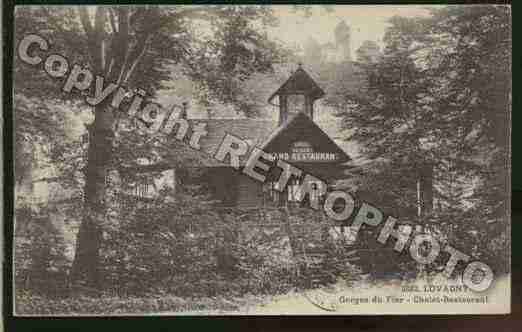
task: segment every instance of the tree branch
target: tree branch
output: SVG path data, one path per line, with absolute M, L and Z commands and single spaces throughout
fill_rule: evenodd
M 98 71 L 100 72 L 105 70 L 106 65 L 105 42 L 104 38 L 105 32 L 105 25 L 107 18 L 107 8 L 103 6 L 99 6 L 96 10 L 94 26 L 94 32 L 95 42 L 97 46 L 99 54 L 98 65 L 99 66 Z
M 117 34 L 118 32 L 117 26 L 116 24 L 116 20 L 114 12 L 114 10 L 111 6 L 108 10 L 111 27 L 113 31 L 114 34 Z
M 92 32 L 93 30 L 87 10 L 86 6 L 79 6 L 78 11 L 81 23 L 83 28 L 87 35 L 88 39 L 92 39 Z
M 179 19 L 183 18 L 198 19 L 207 19 L 211 16 L 211 12 L 213 11 L 217 13 L 219 9 L 206 6 L 202 6 L 198 5 L 195 7 L 176 12 L 171 16 L 174 18 Z
M 93 66 L 96 73 L 102 73 L 104 68 L 104 63 L 105 59 L 103 41 L 103 30 L 106 17 L 105 12 L 106 11 L 105 7 L 97 7 L 96 9 L 94 27 L 91 23 L 87 9 L 85 6 L 79 6 L 78 11 L 83 28 L 87 34 L 88 48 L 93 62 Z
M 50 182 L 56 182 L 62 179 L 68 178 L 65 176 L 57 176 L 55 177 L 46 177 L 33 180 L 32 183 L 45 182 L 49 183 Z
M 144 39 L 139 45 L 137 45 L 139 50 L 138 54 L 134 60 L 126 75 L 124 80 L 123 81 L 124 84 L 128 83 L 128 81 L 134 71 L 146 52 L 148 44 L 148 42 L 151 38 L 151 34 L 148 34 Z
M 119 75 L 118 74 L 117 84 L 120 84 L 122 80 L 126 70 L 128 63 L 128 59 L 130 55 L 129 42 L 129 32 L 130 28 L 129 21 L 129 16 L 130 12 L 128 8 L 122 7 L 118 9 L 118 46 L 123 54 L 124 54 L 122 59 L 120 59 L 122 62 Z

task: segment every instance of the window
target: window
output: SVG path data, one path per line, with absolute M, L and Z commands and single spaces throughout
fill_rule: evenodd
M 301 187 L 303 186 L 302 180 L 291 178 L 288 183 L 285 191 L 281 193 L 278 189 L 278 182 L 267 182 L 264 186 L 264 196 L 267 201 L 273 203 L 277 204 L 286 202 L 297 203 L 303 200 Z M 309 183 L 311 187 L 309 200 L 316 201 L 320 201 L 323 197 L 322 192 L 326 191 L 320 186 L 326 185 L 320 181 L 313 181 Z
M 149 188 L 150 184 L 147 182 L 145 181 L 141 181 L 137 183 L 135 187 L 135 193 L 139 198 L 147 197 L 149 193 Z
M 287 187 L 288 195 L 288 201 L 291 202 L 299 202 L 301 199 L 301 194 L 300 185 L 301 187 L 300 181 L 296 179 L 291 179 Z
M 152 176 L 148 176 L 140 175 L 132 182 L 127 185 L 130 187 L 130 194 L 140 198 L 153 198 L 155 191 L 155 187 L 154 180 Z
M 312 187 L 311 195 L 310 199 L 313 201 L 320 201 L 322 197 L 321 192 L 326 192 L 326 190 L 322 190 L 323 188 L 321 187 L 326 185 L 325 184 L 319 181 L 315 181 L 311 182 L 311 189 Z
M 268 182 L 264 184 L 264 196 L 267 201 L 271 203 L 277 203 L 279 200 L 280 196 L 280 192 L 276 190 L 278 187 L 278 183 L 274 182 Z
M 288 104 L 287 102 L 288 108 L 288 113 L 291 114 L 296 114 L 300 112 L 306 113 L 305 112 L 305 104 L 306 106 L 305 100 L 306 100 L 304 95 L 298 94 L 292 94 L 294 95 L 289 95 L 287 96 Z

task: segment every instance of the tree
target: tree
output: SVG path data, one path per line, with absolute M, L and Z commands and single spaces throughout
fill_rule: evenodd
M 265 34 L 254 28 L 255 24 L 265 25 L 273 23 L 270 8 L 263 6 L 131 6 L 111 7 L 102 6 L 91 9 L 84 7 L 36 7 L 24 8 L 17 11 L 18 38 L 22 38 L 25 30 L 32 29 L 49 38 L 55 50 L 67 56 L 71 62 L 88 63 L 93 75 L 100 75 L 108 82 L 113 82 L 128 87 L 129 92 L 139 88 L 145 90 L 151 98 L 168 78 L 171 65 L 181 65 L 186 75 L 198 84 L 204 97 L 209 96 L 227 102 L 234 102 L 241 82 L 254 73 L 270 71 L 278 58 L 277 45 L 269 41 Z M 93 121 L 88 127 L 89 135 L 84 187 L 84 213 L 77 239 L 77 248 L 71 274 L 71 281 L 94 287 L 100 285 L 99 262 L 99 251 L 106 208 L 106 180 L 109 170 L 114 168 L 114 144 L 119 114 L 117 110 L 113 110 L 107 102 L 103 102 L 92 108 Z M 46 100 L 64 97 L 58 92 L 47 94 L 35 94 L 27 82 L 15 82 L 16 90 Z M 208 25 L 211 34 L 202 37 L 194 28 L 195 19 Z M 59 83 L 46 83 L 51 91 Z M 26 73 L 31 69 L 20 66 Z
M 385 44 L 382 56 L 377 61 L 357 62 L 355 70 L 351 70 L 350 74 L 357 73 L 363 80 L 360 86 L 339 91 L 337 98 L 329 101 L 337 108 L 346 128 L 352 132 L 351 139 L 360 143 L 363 149 L 363 153 L 381 172 L 394 173 L 381 177 L 371 176 L 373 183 L 376 179 L 391 181 L 385 187 L 390 188 L 391 202 L 400 203 L 403 212 L 409 210 L 408 217 L 417 218 L 429 211 L 429 206 L 423 211 L 412 213 L 412 205 L 417 204 L 417 183 L 421 182 L 424 176 L 423 172 L 426 166 L 433 163 L 434 155 L 433 147 L 423 143 L 432 136 L 430 129 L 430 119 L 434 111 L 429 103 L 427 96 L 432 83 L 426 75 L 428 70 L 418 63 L 416 57 L 420 48 L 430 42 L 424 33 L 423 23 L 418 19 L 395 17 L 390 20 L 391 25 L 384 37 Z M 344 80 L 344 70 L 339 80 Z M 367 190 L 372 187 L 369 183 Z
M 362 61 L 357 65 L 364 74 L 365 84 L 359 89 L 342 89 L 330 103 L 337 108 L 345 126 L 352 134 L 350 138 L 360 143 L 367 158 L 371 161 L 365 169 L 368 181 L 361 187 L 372 193 L 379 192 L 386 205 L 398 206 L 397 212 L 407 212 L 405 217 L 414 219 L 447 239 L 456 240 L 479 256 L 478 243 L 485 240 L 488 235 L 506 238 L 508 174 L 508 140 L 511 70 L 510 56 L 511 48 L 510 12 L 507 6 L 464 6 L 434 10 L 431 17 L 414 19 L 393 17 L 385 34 L 383 54 L 376 62 Z M 432 211 L 425 203 L 432 196 L 437 203 L 437 211 Z M 505 256 L 504 252 L 498 251 L 489 257 Z
M 497 272 L 505 272 L 509 270 L 509 221 L 508 217 L 509 191 L 509 171 L 510 155 L 509 132 L 511 105 L 511 60 L 512 48 L 511 13 L 509 6 L 478 6 L 474 7 L 449 7 L 434 11 L 429 32 L 440 37 L 433 45 L 433 58 L 441 77 L 440 101 L 441 107 L 458 116 L 452 117 L 462 124 L 455 142 L 454 150 L 460 152 L 453 155 L 455 170 L 474 179 L 476 188 L 470 193 L 469 191 L 459 197 L 473 203 L 463 216 L 462 222 L 454 227 L 454 236 L 465 240 L 460 242 L 476 256 L 485 261 Z
M 306 41 L 304 45 L 304 55 L 303 59 L 305 64 L 308 66 L 316 66 L 320 64 L 323 60 L 323 54 L 322 47 L 313 37 L 309 37 Z
M 363 43 L 356 51 L 357 57 L 357 61 L 360 62 L 369 62 L 376 61 L 379 55 L 380 51 L 380 49 L 377 43 L 373 41 L 367 40 L 363 42 Z

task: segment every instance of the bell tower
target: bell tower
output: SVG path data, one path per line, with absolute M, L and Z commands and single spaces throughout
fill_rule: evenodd
M 278 107 L 279 109 L 279 125 L 280 125 L 292 118 L 295 115 L 299 113 L 304 113 L 314 121 L 314 104 L 316 100 L 321 98 L 326 94 L 303 68 L 301 62 L 297 69 L 281 87 L 272 94 L 268 100 L 269 103 Z M 273 104 L 272 101 L 278 97 L 278 104 Z
M 349 25 L 342 19 L 336 27 L 334 32 L 335 36 L 335 43 L 339 53 L 339 61 L 351 61 L 351 29 Z

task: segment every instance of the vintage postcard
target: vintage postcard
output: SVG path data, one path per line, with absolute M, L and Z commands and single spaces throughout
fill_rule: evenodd
M 162 315 L 318 315 L 505 314 L 510 312 L 511 281 L 510 272 L 511 71 L 512 41 L 511 7 L 496 5 L 406 6 L 366 5 L 121 5 L 16 6 L 14 11 L 13 66 L 14 175 L 13 314 L 17 316 Z

